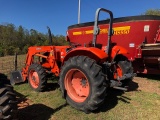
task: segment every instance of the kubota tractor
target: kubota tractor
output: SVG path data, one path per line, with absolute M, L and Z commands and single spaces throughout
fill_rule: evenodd
M 12 72 L 11 79 L 12 84 L 28 81 L 29 85 L 36 91 L 43 91 L 46 86 L 46 77 L 47 73 L 52 73 L 56 76 L 59 76 L 59 82 L 60 88 L 62 92 L 62 96 L 66 99 L 69 104 L 75 108 L 81 110 L 85 112 L 89 112 L 97 109 L 104 101 L 108 88 L 111 87 L 123 90 L 128 90 L 125 88 L 125 84 L 132 79 L 134 75 L 132 66 L 130 61 L 124 56 L 128 53 L 126 49 L 115 44 L 112 44 L 111 40 L 111 36 L 113 35 L 112 25 L 113 21 L 113 15 L 111 11 L 102 8 L 98 8 L 96 12 L 94 27 L 93 32 L 93 38 L 91 42 L 83 44 L 85 46 L 79 46 L 79 44 L 72 44 L 69 46 L 39 46 L 29 47 L 26 59 L 26 64 L 22 71 L 16 71 Z M 103 39 L 106 41 L 107 47 L 104 47 L 100 44 L 96 42 L 98 35 L 100 32 L 98 25 L 99 14 L 101 11 L 109 13 L 110 17 L 110 22 L 108 32 L 108 45 L 107 40 Z M 48 30 L 50 35 L 51 40 L 51 33 L 49 28 Z M 36 56 L 40 58 L 35 60 Z M 78 32 L 73 34 L 79 34 Z

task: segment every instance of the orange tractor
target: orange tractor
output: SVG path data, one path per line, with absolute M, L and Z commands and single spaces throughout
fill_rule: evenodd
M 62 96 L 66 99 L 69 104 L 75 108 L 81 110 L 85 112 L 90 112 L 97 109 L 103 102 L 105 98 L 108 88 L 112 87 L 117 89 L 126 90 L 125 83 L 133 79 L 134 74 L 133 73 L 133 69 L 131 63 L 124 55 L 128 54 L 127 50 L 122 47 L 116 45 L 111 43 L 111 37 L 113 34 L 112 26 L 113 20 L 113 15 L 111 11 L 102 8 L 98 8 L 96 12 L 95 21 L 93 32 L 93 38 L 92 42 L 84 44 L 84 46 L 79 46 L 78 44 L 74 44 L 67 46 L 41 46 L 29 47 L 28 50 L 25 67 L 20 71 L 16 71 L 12 72 L 11 77 L 11 83 L 14 84 L 27 81 L 33 90 L 38 91 L 42 91 L 45 89 L 47 81 L 46 80 L 46 76 L 49 72 L 55 75 L 55 76 L 59 76 L 59 82 L 60 88 L 62 92 Z M 99 14 L 101 11 L 109 13 L 110 17 L 110 22 L 108 32 L 108 41 L 107 48 L 99 45 L 96 40 L 100 31 L 98 24 Z M 52 41 L 50 29 L 48 29 L 50 38 Z M 39 59 L 34 60 L 37 55 Z

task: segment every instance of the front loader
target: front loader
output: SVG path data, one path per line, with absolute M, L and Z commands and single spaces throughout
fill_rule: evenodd
M 62 95 L 71 106 L 75 108 L 83 111 L 87 113 L 96 110 L 104 101 L 108 88 L 111 87 L 123 90 L 127 90 L 126 85 L 124 85 L 134 77 L 132 65 L 124 55 L 128 54 L 127 50 L 122 47 L 112 43 L 111 41 L 111 37 L 114 33 L 112 28 L 113 20 L 113 15 L 111 11 L 102 8 L 98 8 L 96 12 L 94 25 L 93 32 L 93 37 L 92 41 L 88 43 L 84 43 L 84 46 L 80 45 L 77 43 L 72 44 L 69 46 L 52 46 L 54 45 L 46 46 L 41 46 L 29 47 L 26 59 L 26 64 L 22 71 L 18 71 L 12 72 L 11 79 L 12 83 L 14 84 L 27 81 L 33 90 L 38 91 L 43 91 L 46 86 L 46 76 L 49 72 L 55 75 L 60 77 L 58 82 L 60 86 L 61 92 L 62 90 Z M 106 42 L 107 46 L 105 47 L 100 44 L 96 42 L 99 32 L 100 34 L 100 29 L 98 26 L 99 13 L 102 11 L 110 14 L 110 22 L 108 32 L 108 42 Z M 68 40 L 70 35 L 67 35 Z M 39 59 L 35 59 L 36 56 Z

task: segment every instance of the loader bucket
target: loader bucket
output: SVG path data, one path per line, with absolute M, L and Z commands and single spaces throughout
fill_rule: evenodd
M 14 85 L 19 83 L 24 82 L 21 72 L 22 71 L 17 71 L 19 70 L 11 72 L 10 81 L 11 85 Z

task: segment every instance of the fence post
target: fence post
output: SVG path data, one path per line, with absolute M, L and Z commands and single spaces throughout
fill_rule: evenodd
M 15 53 L 14 66 L 15 64 L 14 68 L 15 66 L 15 72 L 17 69 L 17 53 Z

